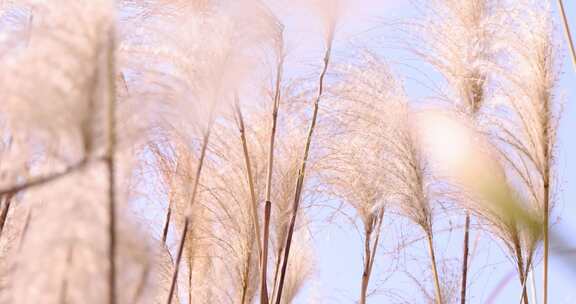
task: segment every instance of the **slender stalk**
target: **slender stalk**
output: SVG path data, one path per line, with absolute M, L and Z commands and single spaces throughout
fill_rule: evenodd
M 9 194 L 5 196 L 4 197 L 4 203 L 2 207 L 3 207 L 0 214 L 0 237 L 1 237 L 7 218 L 8 214 L 10 210 L 13 195 Z
M 48 175 L 36 177 L 29 180 L 25 182 L 0 188 L 0 196 L 3 196 L 13 194 L 39 186 L 41 186 L 59 179 L 82 169 L 88 164 L 88 159 L 85 157 L 79 161 L 73 164 L 68 166 L 62 170 Z
M 238 127 L 243 148 L 243 152 L 249 186 L 251 202 L 251 217 L 254 234 L 254 238 L 250 241 L 260 240 L 260 229 L 258 221 L 257 207 L 257 202 L 250 159 L 249 151 L 245 133 L 245 128 L 243 116 L 239 102 L 238 94 L 235 94 L 235 102 L 234 104 L 237 116 L 238 123 Z M 250 262 L 252 258 L 252 252 L 251 248 L 248 248 L 248 253 L 244 271 L 244 276 L 242 292 L 241 304 L 245 303 L 247 299 L 248 283 L 250 272 Z M 261 247 L 259 243 L 256 247 L 257 247 L 259 259 L 262 259 Z M 251 242 L 246 246 L 250 247 L 252 244 Z
M 281 300 L 284 282 L 287 269 L 288 260 L 292 241 L 295 224 L 297 216 L 297 212 L 299 208 L 299 204 L 300 198 L 299 193 L 301 193 L 302 186 L 303 180 L 303 176 L 301 171 L 299 171 L 299 176 L 297 181 L 296 190 L 296 197 L 293 203 L 292 216 L 289 224 L 289 228 L 286 240 L 283 258 L 278 289 L 278 294 L 275 303 L 280 304 Z
M 162 235 L 162 242 L 165 246 L 167 238 L 167 237 L 169 230 L 170 222 L 171 218 L 172 206 L 168 206 L 168 207 L 165 219 L 163 226 Z
M 172 274 L 171 283 L 168 296 L 167 302 L 168 304 L 172 303 L 172 300 L 176 286 L 177 279 L 179 271 L 179 264 L 180 266 L 183 251 L 185 240 L 187 236 L 188 230 L 189 221 L 188 217 L 185 217 L 182 231 L 181 235 L 182 235 L 179 243 L 174 268 L 174 270 Z
M 263 250 L 262 252 L 260 280 L 261 280 L 261 304 L 268 304 L 269 298 L 268 300 L 268 295 L 266 282 L 267 266 L 268 247 L 269 233 L 270 220 L 271 208 L 271 201 L 265 201 L 264 219 L 263 242 L 262 246 Z
M 162 243 L 165 247 L 166 245 L 167 236 L 169 232 L 170 224 L 172 217 L 173 199 L 170 199 L 165 219 L 163 226 L 162 233 Z M 179 169 L 180 163 L 178 162 L 177 161 L 175 171 L 177 175 L 179 171 Z
M 274 150 L 278 113 L 281 96 L 281 85 L 283 70 L 284 58 L 282 53 L 283 51 L 283 34 L 281 34 L 278 47 L 278 60 L 276 70 L 276 76 L 275 91 L 272 114 L 272 123 L 269 144 L 265 197 L 265 210 L 268 210 L 268 218 L 270 215 L 272 178 L 273 170 Z M 268 304 L 267 275 L 268 249 L 269 243 L 268 239 L 269 235 L 267 233 L 262 241 L 262 245 L 260 259 L 260 267 L 261 271 L 260 276 L 260 282 L 261 304 Z M 264 229 L 269 231 L 270 220 L 264 222 Z
M 572 60 L 575 69 L 576 71 L 576 52 L 573 41 L 567 17 L 562 0 L 558 0 L 557 2 L 558 4 L 560 13 L 562 18 L 563 24 L 565 31 L 566 37 L 571 54 Z M 546 297 L 545 295 L 544 302 L 546 304 Z
M 434 250 L 432 233 L 428 231 L 426 232 L 428 245 L 430 260 L 431 258 L 431 264 L 433 275 L 434 283 L 436 298 L 436 303 L 439 304 L 443 304 L 443 302 L 439 278 L 439 273 L 437 268 L 437 264 L 435 254 L 435 250 Z
M 469 241 L 470 219 L 470 215 L 467 211 L 465 219 L 464 241 L 463 252 L 462 267 L 461 290 L 461 304 L 466 304 L 467 277 L 468 269 L 469 247 Z
M 372 254 L 369 267 L 369 274 L 372 271 L 375 259 L 375 257 L 378 246 L 381 233 L 381 228 L 383 220 L 384 210 L 383 208 L 382 208 L 378 217 L 378 221 L 375 239 L 373 245 Z
M 550 199 L 550 187 L 551 165 L 552 152 L 553 144 L 551 138 L 550 132 L 552 116 L 551 111 L 550 96 L 545 96 L 543 102 L 543 112 L 545 116 L 541 119 L 543 134 L 543 143 L 542 147 L 543 157 L 542 179 L 543 185 L 543 207 L 544 211 L 543 218 L 543 280 L 543 303 L 548 304 L 548 283 L 549 261 L 550 238 L 549 235 Z
M 359 304 L 365 304 L 370 274 L 371 255 L 370 240 L 372 232 L 370 228 L 367 228 L 365 232 L 364 251 L 365 260 L 364 265 L 364 269 L 362 274 L 361 287 L 360 299 Z
M 174 295 L 174 291 L 176 286 L 178 274 L 182 256 L 183 249 L 185 244 L 188 232 L 188 228 L 192 217 L 192 209 L 194 205 L 197 193 L 205 158 L 214 119 L 213 117 L 215 109 L 213 104 L 210 112 L 208 125 L 204 133 L 198 166 L 195 173 L 194 181 L 190 200 L 185 216 L 183 228 L 181 234 L 181 239 L 178 245 L 177 255 L 173 273 L 172 275 L 169 293 L 166 304 L 171 304 Z
M 375 259 L 381 232 L 381 227 L 383 219 L 383 214 L 384 210 L 383 207 L 372 221 L 376 221 L 375 225 L 370 224 L 366 226 L 365 234 L 364 251 L 365 259 L 364 266 L 364 270 L 362 276 L 361 285 L 360 300 L 360 304 L 365 304 L 366 302 L 369 282 Z M 375 239 L 371 243 L 372 237 L 373 234 Z M 376 230 L 372 230 L 374 226 Z
M 29 209 L 26 215 L 25 221 L 22 230 L 18 246 L 18 251 L 20 251 L 27 235 L 30 224 L 31 219 L 32 215 L 32 209 Z
M 532 266 L 531 265 L 529 274 L 530 278 L 531 292 L 531 299 L 533 304 L 537 304 L 538 303 L 536 289 L 536 282 L 534 272 L 534 267 Z
M 242 144 L 244 158 L 249 186 L 251 202 L 251 216 L 252 224 L 254 231 L 254 235 L 256 240 L 260 240 L 260 229 L 258 221 L 257 207 L 257 199 L 256 197 L 254 183 L 252 170 L 249 152 L 248 145 L 246 138 L 244 121 L 242 113 L 239 102 L 238 96 L 236 93 L 235 98 L 235 108 L 237 116 L 238 123 L 238 127 Z M 257 247 L 259 258 L 262 254 L 261 252 L 262 248 L 259 244 Z
M 116 73 L 115 64 L 115 49 L 116 47 L 114 30 L 111 30 L 109 38 L 108 58 L 108 87 L 109 91 L 108 120 L 108 149 L 105 160 L 108 172 L 108 227 L 108 233 L 109 237 L 108 242 L 109 273 L 108 282 L 109 286 L 108 303 L 112 304 L 116 304 L 116 212 L 116 171 L 115 163 L 116 143 L 116 94 L 115 77 Z
M 284 248 L 284 258 L 280 275 L 278 290 L 278 295 L 276 299 L 276 304 L 280 304 L 286 272 L 294 228 L 300 202 L 303 185 L 312 137 L 316 126 L 319 107 L 319 103 L 323 94 L 324 88 L 324 81 L 328 68 L 330 60 L 333 38 L 333 27 L 329 32 L 329 36 L 327 40 L 327 47 L 325 52 L 323 69 L 320 75 L 318 92 L 314 103 L 313 112 L 310 126 L 304 150 L 304 153 L 296 187 L 291 220 Z
M 514 249 L 516 253 L 517 264 L 520 283 L 521 283 L 522 293 L 522 297 L 524 304 L 528 304 L 529 302 L 527 294 L 527 291 L 525 287 L 525 275 L 523 259 L 522 252 L 519 239 L 515 236 L 513 241 Z
M 281 257 L 283 250 L 283 246 L 280 245 L 276 253 L 276 259 L 274 269 L 274 277 L 272 295 L 272 300 L 276 298 L 277 290 L 277 286 L 279 273 L 281 262 Z
M 548 287 L 549 253 L 550 242 L 549 237 L 549 185 L 547 176 L 545 176 L 544 191 L 544 206 L 543 235 L 543 248 L 544 246 L 543 253 L 543 303 L 546 304 L 548 303 Z

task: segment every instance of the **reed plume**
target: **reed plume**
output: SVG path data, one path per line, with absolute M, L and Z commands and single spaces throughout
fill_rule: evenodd
M 484 112 L 482 110 L 486 103 L 490 74 L 495 58 L 498 53 L 500 35 L 499 31 L 503 24 L 505 7 L 498 1 L 486 0 L 475 0 L 471 1 L 435 1 L 430 4 L 430 15 L 422 25 L 423 30 L 422 38 L 426 47 L 422 49 L 416 48 L 417 54 L 441 72 L 453 92 L 456 109 L 468 116 L 478 124 L 478 128 L 482 128 Z M 469 257 L 470 211 L 466 211 L 464 222 L 464 234 L 462 262 L 460 303 L 466 303 L 466 298 Z M 462 205 L 466 208 L 465 201 Z
M 503 97 L 510 109 L 510 115 L 503 118 L 498 126 L 501 133 L 499 139 L 505 147 L 506 151 L 503 155 L 507 162 L 514 177 L 518 182 L 518 193 L 526 193 L 521 197 L 529 204 L 529 208 L 542 215 L 543 261 L 544 269 L 542 287 L 544 303 L 547 303 L 548 294 L 549 226 L 550 213 L 554 205 L 554 171 L 556 132 L 559 118 L 559 108 L 554 99 L 554 88 L 556 80 L 555 66 L 556 60 L 550 9 L 550 3 L 546 2 L 539 5 L 528 2 L 520 2 L 516 8 L 512 30 L 514 34 L 511 39 L 510 48 L 511 62 L 516 68 L 504 75 L 506 83 L 512 89 L 510 93 L 504 93 Z M 535 247 L 527 253 L 526 273 L 532 261 Z M 525 45 L 533 46 L 527 49 Z M 525 304 L 528 299 L 525 294 Z
M 328 123 L 333 133 L 325 145 L 329 151 L 326 158 L 321 160 L 327 164 L 322 167 L 324 180 L 324 184 L 329 185 L 329 192 L 338 199 L 350 204 L 355 210 L 362 222 L 364 243 L 363 247 L 364 259 L 359 302 L 366 304 L 369 284 L 375 262 L 377 249 L 379 244 L 384 214 L 391 197 L 390 176 L 387 160 L 388 156 L 388 135 L 390 124 L 382 113 L 386 113 L 397 104 L 388 101 L 392 98 L 396 98 L 391 74 L 387 65 L 368 53 L 359 64 L 342 69 L 339 73 L 343 79 L 332 89 L 335 99 L 330 108 L 330 115 L 333 119 Z

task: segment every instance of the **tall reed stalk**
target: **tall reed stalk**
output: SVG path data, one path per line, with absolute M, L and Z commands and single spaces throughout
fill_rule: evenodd
M 375 259 L 380 237 L 381 232 L 384 213 L 384 209 L 382 207 L 379 212 L 373 219 L 373 223 L 369 226 L 365 227 L 364 255 L 365 262 L 364 263 L 364 268 L 362 274 L 360 297 L 360 304 L 366 304 L 367 295 L 368 287 Z M 375 235 L 372 243 L 371 241 L 372 237 L 373 233 Z
M 116 222 L 117 213 L 116 188 L 116 151 L 117 147 L 116 112 L 116 58 L 115 54 L 116 50 L 116 37 L 115 30 L 112 28 L 109 33 L 109 41 L 107 57 L 107 74 L 108 100 L 109 100 L 107 117 L 108 127 L 107 125 L 108 137 L 108 148 L 105 161 L 108 172 L 108 221 L 108 264 L 109 269 L 108 286 L 109 291 L 108 298 L 108 303 L 115 304 L 117 300 L 116 285 L 116 257 L 117 253 Z
M 327 42 L 323 63 L 323 68 L 319 78 L 319 85 L 318 90 L 313 107 L 312 117 L 305 145 L 301 166 L 298 173 L 298 179 L 297 181 L 289 226 L 284 248 L 283 260 L 280 275 L 278 286 L 278 293 L 275 304 L 281 304 L 282 294 L 288 263 L 293 234 L 294 232 L 297 215 L 299 208 L 303 187 L 310 147 L 316 125 L 319 108 L 319 104 L 324 92 L 324 81 L 329 65 L 334 35 L 334 30 L 335 24 L 330 22 L 328 31 Z
M 276 74 L 273 105 L 272 112 L 272 119 L 268 151 L 267 163 L 265 196 L 264 217 L 264 224 L 265 234 L 261 244 L 260 267 L 260 282 L 261 304 L 268 304 L 269 300 L 267 284 L 267 273 L 268 255 L 269 239 L 271 204 L 272 176 L 273 172 L 274 152 L 278 113 L 281 99 L 281 89 L 284 61 L 284 46 L 283 27 L 280 26 L 279 34 L 277 39 L 276 52 L 277 61 L 276 66 Z M 275 277 L 272 295 L 272 299 L 274 299 L 276 288 L 276 279 Z
M 576 51 L 574 45 L 568 20 L 562 0 L 557 0 L 558 7 L 560 12 L 567 41 L 567 42 L 571 55 L 572 62 L 575 70 L 576 70 Z M 544 300 L 544 304 L 547 304 L 547 298 L 545 295 Z
M 260 228 L 258 220 L 258 209 L 257 198 L 255 192 L 255 187 L 250 158 L 250 155 L 246 138 L 244 120 L 238 96 L 236 93 L 235 95 L 234 105 L 238 127 L 242 144 L 242 149 L 250 195 L 250 207 L 251 221 L 254 234 L 254 237 L 248 239 L 253 240 L 259 243 L 260 237 Z M 246 303 L 248 292 L 248 278 L 250 274 L 251 267 L 250 266 L 250 262 L 253 250 L 249 249 L 244 267 L 243 276 L 243 281 L 241 301 L 242 304 Z M 262 250 L 259 244 L 256 246 L 259 259 L 262 259 Z
M 255 187 L 249 150 L 248 145 L 246 138 L 244 119 L 240 105 L 239 99 L 237 94 L 235 94 L 235 98 L 234 105 L 240 137 L 242 144 L 242 149 L 248 183 L 249 187 L 251 207 L 251 220 L 254 232 L 254 236 L 256 240 L 260 240 L 260 228 L 258 220 L 258 211 L 257 198 L 255 192 Z M 256 246 L 257 248 L 259 257 L 262 255 L 260 246 Z

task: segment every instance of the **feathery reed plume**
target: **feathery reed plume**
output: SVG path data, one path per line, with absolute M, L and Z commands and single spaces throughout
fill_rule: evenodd
M 481 123 L 481 108 L 485 103 L 489 68 L 497 51 L 497 34 L 502 23 L 502 13 L 504 9 L 498 1 L 486 0 L 472 0 L 470 1 L 433 1 L 432 5 L 433 16 L 423 24 L 423 38 L 430 49 L 423 51 L 417 49 L 417 53 L 441 72 L 456 94 L 457 106 L 464 114 Z M 462 261 L 460 304 L 466 303 L 466 298 L 469 257 L 470 210 L 467 210 L 464 221 L 464 235 Z
M 359 216 L 363 225 L 364 251 L 364 259 L 359 302 L 363 304 L 367 302 L 368 287 L 376 257 L 376 253 L 379 243 L 384 213 L 391 194 L 387 162 L 388 150 L 388 116 L 381 115 L 396 106 L 390 99 L 397 98 L 393 79 L 387 65 L 370 55 L 366 55 L 358 65 L 346 68 L 341 71 L 342 77 L 341 83 L 335 86 L 334 91 L 336 102 L 330 107 L 336 121 L 330 123 L 331 128 L 336 128 L 328 144 L 329 156 L 322 160 L 326 163 L 325 183 L 336 197 L 352 206 Z
M 37 22 L 32 32 L 31 47 L 11 55 L 20 76 L 28 76 L 24 84 L 16 82 L 7 89 L 9 105 L 13 106 L 11 128 L 16 136 L 27 137 L 30 144 L 39 144 L 44 158 L 42 164 L 32 163 L 32 169 L 43 165 L 59 173 L 43 174 L 17 186 L 18 190 L 28 190 L 20 196 L 29 204 L 41 200 L 45 202 L 43 206 L 37 206 L 33 224 L 29 225 L 27 217 L 24 227 L 27 235 L 21 245 L 22 257 L 15 257 L 18 266 L 8 293 L 11 299 L 20 303 L 53 303 L 59 299 L 63 301 L 93 303 L 113 303 L 122 299 L 124 294 L 114 292 L 114 286 L 121 276 L 115 273 L 115 257 L 121 258 L 125 272 L 130 272 L 135 251 L 143 255 L 146 251 L 134 242 L 123 242 L 122 247 L 113 242 L 119 235 L 119 225 L 110 225 L 110 206 L 118 207 L 118 193 L 107 194 L 116 183 L 104 183 L 113 173 L 104 163 L 88 162 L 88 159 L 104 159 L 112 155 L 107 141 L 112 140 L 109 132 L 117 133 L 110 126 L 109 110 L 115 106 L 115 59 L 111 31 L 115 23 L 113 16 L 113 3 L 106 1 L 62 1 L 57 8 L 41 1 L 33 5 Z M 58 159 L 80 159 L 79 163 L 59 172 L 52 167 L 63 166 Z M 30 134 L 23 133 L 20 124 L 34 117 L 34 126 Z M 49 146 L 41 142 L 59 135 L 62 146 Z M 52 269 L 39 276 L 38 269 L 49 262 Z M 35 86 L 34 92 L 26 90 L 29 83 Z M 35 94 L 41 94 L 44 101 L 39 103 Z M 30 294 L 28 286 L 37 291 Z M 42 105 L 51 104 L 51 109 Z M 112 152 L 117 157 L 117 148 Z M 110 232 L 109 227 L 118 228 Z M 35 262 L 31 266 L 28 259 Z M 114 171 L 119 173 L 117 166 Z
M 104 137 L 96 122 L 95 108 L 97 96 L 96 79 L 98 75 L 98 62 L 105 44 L 99 36 L 110 21 L 100 11 L 93 14 L 97 17 L 83 15 L 67 22 L 57 19 L 63 17 L 48 9 L 45 3 L 28 4 L 37 16 L 35 24 L 29 24 L 30 36 L 34 36 L 28 48 L 22 48 L 3 57 L 2 80 L 4 86 L 2 92 L 4 120 L 15 142 L 36 147 L 35 149 L 21 147 L 20 159 L 32 159 L 51 158 L 56 162 L 53 167 L 47 167 L 31 177 L 21 172 L 10 172 L 10 179 L 3 178 L 0 195 L 19 192 L 38 186 L 44 185 L 83 169 L 89 161 L 98 161 L 102 158 L 98 149 Z M 83 18 L 94 23 L 83 32 L 71 23 L 78 23 Z M 36 97 L 41 95 L 52 102 L 38 103 Z M 77 61 L 91 61 L 95 64 L 80 67 Z M 18 183 L 5 183 L 14 176 L 20 176 Z M 25 81 L 12 81 L 16 79 L 29 79 Z M 37 68 L 21 68 L 33 65 Z M 69 8 L 68 2 L 61 5 Z
M 304 180 L 306 173 L 306 161 L 307 163 L 312 138 L 316 125 L 320 101 L 323 95 L 325 77 L 329 66 L 333 43 L 338 12 L 338 1 L 332 1 L 321 11 L 325 20 L 325 39 L 326 47 L 324 55 L 322 70 L 318 80 L 318 91 L 314 101 L 309 130 L 306 139 L 302 161 L 298 174 L 295 191 L 291 217 L 284 247 L 283 261 L 278 284 L 278 291 L 275 304 L 280 304 L 282 299 L 282 294 L 290 252 L 290 248 L 295 227 L 298 210 L 304 185 Z
M 168 252 L 167 236 L 169 225 L 174 226 L 176 230 L 180 230 L 184 226 L 187 207 L 190 200 L 190 190 L 189 185 L 193 183 L 194 165 L 198 163 L 194 150 L 185 142 L 190 135 L 185 136 L 176 130 L 166 130 L 160 139 L 156 139 L 150 142 L 148 147 L 154 156 L 154 167 L 158 171 L 163 193 L 166 197 L 168 207 L 166 215 L 171 215 L 164 218 L 161 240 L 162 248 Z M 210 234 L 206 219 L 202 217 L 204 210 L 202 204 L 197 204 L 193 210 L 192 219 L 193 224 L 187 235 L 188 240 L 180 255 L 186 257 L 186 263 L 188 267 L 188 285 L 187 289 L 189 296 L 193 293 L 191 278 L 194 271 L 194 266 L 201 255 L 205 255 L 206 246 L 202 246 L 196 241 Z M 167 277 L 172 277 L 174 270 L 171 261 L 169 269 L 165 269 Z
M 544 304 L 547 303 L 548 294 L 549 226 L 550 213 L 554 205 L 553 188 L 556 133 L 559 119 L 558 107 L 554 102 L 553 90 L 556 81 L 555 68 L 555 57 L 551 16 L 549 1 L 539 5 L 521 1 L 516 9 L 519 11 L 514 16 L 513 33 L 510 53 L 512 68 L 503 76 L 512 89 L 503 94 L 511 110 L 510 115 L 501 119 L 498 130 L 502 133 L 499 138 L 508 153 L 504 157 L 518 182 L 518 193 L 526 193 L 523 197 L 535 211 L 542 215 L 543 225 L 543 290 Z M 526 274 L 533 259 L 535 247 L 527 253 Z M 525 304 L 528 299 L 525 294 Z
M 178 244 L 177 252 L 174 271 L 171 280 L 171 285 L 168 296 L 167 304 L 171 304 L 177 281 L 179 269 L 183 251 L 189 230 L 190 221 L 192 217 L 192 209 L 193 209 L 196 197 L 198 191 L 199 181 L 204 163 L 208 144 L 210 137 L 213 122 L 214 122 L 213 112 L 212 110 L 208 119 L 208 124 L 203 132 L 201 146 L 200 154 L 196 170 L 195 169 L 194 180 L 192 186 L 192 190 L 187 208 L 185 212 L 184 223 L 181 233 L 181 238 Z M 191 273 L 192 269 L 189 270 Z
M 524 202 L 524 198 L 511 186 L 513 182 L 504 166 L 505 160 L 498 158 L 501 154 L 495 146 L 468 121 L 456 118 L 445 113 L 430 114 L 422 119 L 425 141 L 432 158 L 451 180 L 451 182 L 465 189 L 468 201 L 473 205 L 470 209 L 476 217 L 490 225 L 495 236 L 502 240 L 508 250 L 509 256 L 515 263 L 521 285 L 524 303 L 527 303 L 525 284 L 526 276 L 526 266 L 532 263 L 533 254 L 537 241 L 541 234 L 541 224 L 535 217 L 534 208 Z
M 410 116 L 413 115 L 409 108 L 405 94 L 401 85 L 384 66 L 380 65 L 379 72 L 383 74 L 374 80 L 370 78 L 369 85 L 377 94 L 379 100 L 386 101 L 387 106 L 385 111 L 386 117 L 379 119 L 389 135 L 385 138 L 386 155 L 384 159 L 388 174 L 390 194 L 391 199 L 397 201 L 400 212 L 411 221 L 422 229 L 426 238 L 435 293 L 435 302 L 439 304 L 443 303 L 443 293 L 441 285 L 433 236 L 433 210 L 432 201 L 434 200 L 429 170 L 415 132 L 412 128 Z M 373 76 L 369 72 L 367 77 Z
M 211 161 L 207 166 L 207 174 L 203 183 L 203 201 L 210 213 L 211 221 L 214 226 L 212 239 L 214 244 L 214 250 L 210 255 L 215 265 L 227 268 L 227 273 L 218 275 L 218 279 L 226 288 L 226 294 L 232 299 L 241 303 L 251 303 L 257 289 L 258 262 L 259 256 L 255 254 L 258 243 L 254 231 L 253 210 L 253 203 L 262 189 L 261 184 L 254 184 L 252 188 L 246 186 L 246 180 L 245 176 L 249 171 L 258 181 L 262 175 L 262 167 L 255 163 L 250 163 L 251 169 L 246 168 L 244 145 L 240 143 L 247 138 L 242 139 L 237 136 L 237 127 L 232 124 L 224 123 L 214 127 L 214 140 L 210 149 Z M 257 156 L 264 155 L 257 152 Z
M 157 56 L 149 46 L 137 45 L 125 48 L 127 52 L 141 53 L 146 56 L 151 56 L 154 62 L 161 58 L 174 67 L 175 73 L 166 73 L 162 63 L 157 68 L 162 72 L 156 73 L 162 83 L 159 92 L 151 92 L 152 96 L 167 91 L 172 101 L 170 110 L 174 112 L 175 117 L 183 117 L 180 127 L 196 123 L 195 118 L 205 121 L 207 116 L 207 124 L 203 128 L 198 162 L 191 193 L 180 241 L 177 247 L 176 262 L 167 304 L 171 303 L 177 282 L 178 271 L 190 226 L 190 215 L 194 206 L 199 188 L 199 179 L 205 159 L 212 126 L 218 109 L 216 103 L 223 99 L 228 99 L 229 92 L 237 90 L 242 79 L 246 77 L 248 65 L 247 51 L 264 46 L 269 39 L 269 22 L 272 18 L 254 1 L 242 1 L 242 3 L 228 3 L 232 6 L 230 10 L 220 10 L 217 5 L 208 5 L 209 7 L 198 10 L 194 4 L 186 5 L 181 3 L 165 6 L 157 2 L 155 7 L 162 13 L 155 12 L 158 23 L 152 23 L 152 27 L 157 40 L 153 42 L 163 45 Z M 165 37 L 158 34 L 166 30 L 181 28 L 182 23 L 188 24 L 186 31 L 170 31 Z M 194 111 L 190 113 L 190 100 L 209 103 L 204 107 L 192 104 Z M 251 13 L 255 18 L 246 18 L 238 13 Z M 214 35 L 206 35 L 204 30 L 209 26 Z M 203 44 L 198 44 L 198 39 L 202 39 Z M 164 13 L 169 17 L 161 19 Z M 165 90 L 175 88 L 175 91 Z M 184 116 L 190 114 L 189 118 Z
M 560 12 L 566 37 L 572 60 L 575 70 L 576 68 L 576 49 L 575 49 L 572 37 L 571 32 L 562 0 L 557 0 L 558 7 Z
M 422 229 L 426 238 L 435 291 L 435 302 L 439 304 L 444 303 L 436 254 L 434 247 L 433 232 L 433 207 L 431 203 L 433 199 L 428 178 L 428 169 L 420 148 L 413 133 L 408 124 L 408 117 L 409 114 L 406 103 L 397 105 L 400 118 L 405 120 L 394 133 L 391 140 L 397 141 L 392 147 L 391 157 L 396 158 L 391 161 L 390 167 L 397 180 L 392 184 L 396 186 L 397 191 L 394 195 L 399 197 L 401 212 Z

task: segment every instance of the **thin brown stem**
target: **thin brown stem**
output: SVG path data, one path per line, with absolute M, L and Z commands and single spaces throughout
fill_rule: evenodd
M 262 249 L 263 247 L 260 269 L 260 280 L 261 304 L 268 304 L 269 299 L 268 298 L 268 294 L 266 281 L 267 271 L 267 261 L 268 251 L 269 229 L 270 223 L 271 205 L 271 201 L 266 201 L 265 205 L 264 214 L 264 226 L 263 237 L 262 242 L 263 240 Z
M 543 210 L 544 208 L 543 231 L 543 267 L 543 304 L 548 304 L 548 281 L 549 259 L 549 249 L 550 245 L 549 230 L 549 212 L 550 214 L 549 205 L 549 185 L 547 177 L 545 177 L 544 190 L 544 203 Z
M 292 216 L 289 225 L 288 232 L 285 244 L 282 267 L 281 268 L 279 284 L 278 289 L 278 294 L 276 298 L 276 304 L 280 304 L 281 300 L 284 283 L 286 273 L 287 269 L 288 261 L 293 235 L 296 220 L 299 207 L 299 203 L 300 199 L 298 193 L 301 193 L 302 186 L 303 180 L 303 176 L 299 170 L 299 175 L 295 191 L 297 195 L 293 203 Z
M 173 272 L 172 274 L 170 287 L 167 302 L 168 304 L 172 303 L 172 300 L 176 286 L 179 270 L 179 266 L 181 263 L 182 256 L 185 240 L 187 236 L 188 232 L 189 218 L 185 217 L 182 231 L 177 253 Z
M 464 236 L 463 247 L 462 267 L 461 288 L 461 304 L 466 304 L 467 279 L 468 269 L 469 247 L 469 241 L 470 219 L 470 215 L 467 211 L 465 218 Z
M 19 242 L 18 249 L 20 251 L 23 245 L 27 235 L 30 224 L 31 219 L 32 215 L 32 209 L 29 209 L 26 215 L 25 221 L 22 230 Z
M 525 287 L 525 275 L 523 258 L 522 251 L 519 238 L 516 235 L 513 239 L 513 243 L 514 249 L 516 256 L 518 272 L 520 282 L 522 289 L 522 297 L 524 304 L 528 304 L 529 302 L 527 294 L 527 291 Z
M 319 86 L 317 95 L 314 104 L 310 127 L 308 133 L 304 150 L 304 153 L 296 187 L 294 203 L 293 204 L 292 215 L 284 249 L 284 258 L 280 275 L 278 290 L 278 295 L 276 299 L 276 304 L 280 304 L 284 283 L 292 239 L 294 231 L 295 223 L 299 207 L 303 186 L 304 180 L 311 142 L 317 121 L 320 101 L 323 95 L 324 87 L 324 81 L 328 68 L 330 60 L 333 37 L 333 28 L 331 28 L 324 59 L 324 63 L 322 71 L 319 78 Z
M 162 242 L 164 245 L 166 244 L 167 236 L 168 235 L 171 218 L 172 207 L 170 206 L 168 206 L 168 207 L 165 219 L 163 226 L 162 235 Z
M 558 0 L 557 2 L 559 7 L 559 9 L 562 19 L 565 32 L 568 45 L 569 48 L 571 53 L 572 61 L 573 64 L 576 71 L 576 52 L 573 41 L 568 21 L 567 17 L 562 0 Z M 545 295 L 544 300 L 544 304 L 546 304 L 547 299 Z
M 115 59 L 116 38 L 114 30 L 111 30 L 109 38 L 108 58 L 108 72 L 107 83 L 109 91 L 108 94 L 109 101 L 108 110 L 108 149 L 105 160 L 108 172 L 108 221 L 108 243 L 109 273 L 108 282 L 109 286 L 108 303 L 112 304 L 116 304 L 116 212 L 116 170 L 115 162 L 116 152 L 116 91 L 115 78 L 116 74 Z
M 368 287 L 375 259 L 380 237 L 381 232 L 381 228 L 383 220 L 384 209 L 382 207 L 374 220 L 376 222 L 375 225 L 370 224 L 365 232 L 365 236 L 364 253 L 365 257 L 364 270 L 362 275 L 361 288 L 360 300 L 360 304 L 364 304 L 366 303 Z M 372 242 L 372 235 L 374 240 Z
M 361 290 L 359 304 L 366 304 L 366 299 L 369 280 L 370 274 L 370 268 L 372 253 L 371 255 L 370 240 L 372 232 L 370 229 L 366 229 L 365 233 L 364 248 L 364 269 L 362 275 L 361 286 Z
M 281 262 L 281 257 L 283 250 L 283 248 L 280 244 L 279 247 L 276 253 L 276 259 L 274 269 L 274 277 L 272 295 L 272 299 L 271 303 L 276 298 L 277 290 L 277 286 L 279 273 Z
M 73 164 L 68 166 L 62 170 L 48 175 L 36 177 L 29 180 L 25 182 L 5 187 L 0 189 L 0 196 L 15 194 L 22 191 L 39 186 L 41 186 L 57 180 L 68 175 L 78 171 L 84 168 L 88 163 L 88 159 L 85 157 L 79 161 Z
M 184 225 L 181 235 L 181 239 L 178 245 L 176 262 L 171 280 L 169 293 L 166 304 L 171 304 L 173 298 L 181 260 L 182 252 L 186 242 L 186 237 L 188 233 L 188 226 L 192 219 L 192 214 L 199 186 L 199 182 L 204 164 L 205 159 L 214 120 L 216 105 L 212 104 L 208 120 L 208 124 L 205 130 L 202 141 L 202 145 L 198 162 L 198 165 L 195 174 L 190 200 L 185 214 Z
M 278 51 L 278 59 L 276 73 L 275 93 L 272 114 L 272 123 L 269 144 L 266 182 L 265 197 L 265 201 L 267 205 L 271 205 L 271 193 L 273 169 L 274 151 L 278 112 L 281 98 L 281 86 L 283 70 L 284 58 L 282 54 L 283 50 L 283 31 L 279 39 Z M 261 270 L 260 273 L 260 282 L 261 304 L 268 304 L 267 272 L 268 250 L 268 246 L 269 242 L 268 233 L 262 241 L 262 245 L 260 259 Z M 270 220 L 264 222 L 264 229 L 269 231 Z M 269 210 L 268 217 L 270 216 L 270 207 L 266 205 L 265 210 Z M 275 285 L 273 289 L 275 290 Z
M 437 268 L 437 264 L 434 247 L 433 244 L 433 240 L 432 233 L 429 231 L 426 232 L 428 245 L 429 254 L 431 261 L 431 266 L 433 275 L 435 292 L 436 298 L 436 303 L 439 304 L 443 304 L 443 302 L 441 290 L 439 277 L 439 273 Z
M 13 197 L 13 195 L 9 194 L 5 196 L 4 197 L 4 203 L 2 207 L 2 209 L 0 213 L 0 237 L 1 237 L 5 224 L 6 223 L 8 214 L 10 210 L 11 204 Z
M 258 209 L 252 170 L 248 145 L 245 132 L 245 128 L 243 116 L 240 106 L 238 96 L 236 93 L 235 98 L 235 108 L 237 116 L 238 123 L 238 127 L 242 144 L 244 160 L 246 168 L 246 173 L 249 186 L 250 195 L 251 203 L 251 218 L 254 234 L 256 240 L 260 240 L 260 229 L 258 221 L 258 214 L 257 209 Z M 258 255 L 260 259 L 262 255 L 261 249 L 262 250 L 261 246 L 257 245 Z

